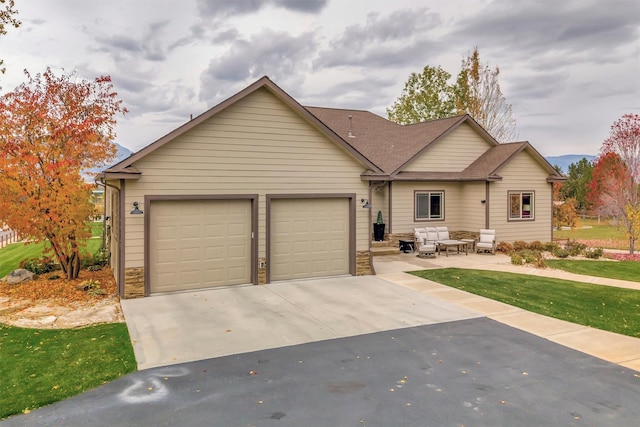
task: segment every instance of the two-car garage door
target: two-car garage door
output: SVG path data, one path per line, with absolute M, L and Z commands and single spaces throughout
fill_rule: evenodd
M 150 206 L 149 243 L 149 293 L 181 291 L 219 286 L 253 283 L 252 270 L 252 249 L 252 199 L 233 200 L 223 199 L 208 200 L 153 200 Z M 350 270 L 349 243 L 350 227 L 348 198 L 274 198 L 270 205 L 270 221 L 268 241 L 269 275 L 271 281 L 349 274 Z

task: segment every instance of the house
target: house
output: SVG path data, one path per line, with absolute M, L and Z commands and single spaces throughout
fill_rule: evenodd
M 121 296 L 130 297 L 203 288 L 339 275 L 372 275 L 371 255 L 372 223 L 379 209 L 383 212 L 390 241 L 411 235 L 414 226 L 447 225 L 450 230 L 476 231 L 482 228 L 496 228 L 499 240 L 551 240 L 552 182 L 564 179 L 529 143 L 499 144 L 468 115 L 405 126 L 398 125 L 366 111 L 304 107 L 265 76 L 248 87 L 103 172 L 100 177 L 106 186 L 107 238 L 111 252 L 111 261 Z

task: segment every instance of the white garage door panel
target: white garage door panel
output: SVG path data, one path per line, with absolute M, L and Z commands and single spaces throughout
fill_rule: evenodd
M 273 200 L 271 207 L 271 280 L 281 280 L 349 274 L 349 201 L 345 198 L 338 199 L 289 199 Z
M 188 201 L 153 201 L 151 211 L 150 236 L 150 292 L 167 292 L 202 288 L 225 285 L 244 284 L 251 282 L 251 204 L 250 200 L 204 200 Z

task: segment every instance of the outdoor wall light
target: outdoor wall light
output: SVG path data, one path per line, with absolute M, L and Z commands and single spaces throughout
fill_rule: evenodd
M 484 204 L 486 203 L 486 199 L 485 201 L 484 199 L 480 201 L 483 205 Z
M 133 202 L 133 207 L 134 209 L 129 213 L 132 214 L 136 215 L 139 214 L 143 214 L 143 211 L 139 209 L 139 203 L 136 201 Z
M 371 209 L 371 206 L 368 200 L 363 198 L 362 200 L 361 198 L 361 203 L 363 203 L 362 208 L 369 209 Z

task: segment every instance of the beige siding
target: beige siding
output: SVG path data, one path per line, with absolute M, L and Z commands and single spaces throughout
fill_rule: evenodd
M 492 182 L 490 188 L 490 205 L 491 211 L 490 228 L 496 229 L 497 241 L 512 242 L 516 240 L 532 241 L 537 240 L 544 242 L 552 240 L 551 222 L 552 218 L 552 195 L 551 184 L 546 182 L 547 173 L 540 164 L 535 161 L 529 154 L 523 151 L 496 172 L 504 179 L 499 182 Z M 535 191 L 535 221 L 508 221 L 508 191 Z
M 470 231 L 478 231 L 486 226 L 486 182 L 463 183 L 461 195 L 461 230 Z M 485 205 L 480 201 L 485 200 Z
M 389 207 L 388 200 L 389 188 L 387 184 L 383 186 L 377 186 L 381 188 L 379 190 L 375 190 L 376 187 L 372 188 L 371 195 L 372 196 L 370 201 L 371 207 L 371 223 L 376 222 L 377 218 L 378 211 L 381 211 L 383 215 L 383 220 L 386 225 L 385 230 L 386 233 L 390 232 L 390 229 L 389 229 L 391 222 L 389 218 Z M 373 229 L 371 225 L 370 229 L 370 233 L 373 233 Z
M 443 138 L 433 143 L 420 155 L 405 166 L 402 171 L 425 171 L 448 172 L 458 172 L 463 170 L 472 163 L 489 148 L 491 145 L 480 136 L 475 130 L 465 123 L 464 123 Z
M 335 143 L 327 139 L 287 106 L 264 89 L 260 89 L 222 111 L 212 118 L 168 143 L 134 164 L 143 174 L 139 180 L 126 182 L 126 208 L 136 201 L 140 202 L 140 209 L 144 210 L 144 195 L 259 194 L 259 257 L 265 257 L 265 210 L 266 194 L 307 193 L 355 193 L 357 202 L 368 197 L 368 184 L 359 178 L 365 168 Z M 126 215 L 126 268 L 144 266 L 144 219 L 142 215 Z M 356 202 L 357 250 L 368 250 L 367 226 L 368 212 Z
M 401 233 L 412 232 L 414 227 L 441 226 L 448 226 L 450 230 L 458 230 L 462 229 L 463 223 L 463 201 L 461 197 L 462 184 L 438 182 L 432 183 L 412 183 L 394 182 L 392 191 L 393 203 L 393 233 Z M 414 191 L 444 191 L 444 220 L 426 221 L 414 221 Z
M 411 232 L 414 227 L 441 226 L 447 226 L 452 231 L 478 231 L 485 226 L 485 205 L 480 202 L 485 199 L 485 182 L 459 183 L 402 183 L 394 182 L 393 187 L 393 233 L 404 233 Z M 414 191 L 438 191 L 443 190 L 445 194 L 445 220 L 429 221 L 414 221 Z

